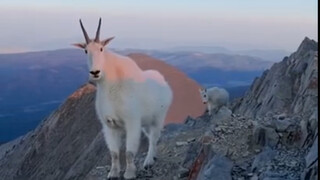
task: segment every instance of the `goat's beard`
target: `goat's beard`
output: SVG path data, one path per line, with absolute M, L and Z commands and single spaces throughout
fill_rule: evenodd
M 99 81 L 103 80 L 102 79 L 101 75 L 99 78 L 94 78 L 91 76 L 89 76 L 89 78 L 88 82 L 91 84 L 96 85 Z
M 89 79 L 88 82 L 90 84 L 94 86 L 96 86 L 96 82 Z

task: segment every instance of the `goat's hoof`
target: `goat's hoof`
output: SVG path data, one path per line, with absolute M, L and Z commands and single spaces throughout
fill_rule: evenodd
M 107 178 L 109 180 L 116 180 L 120 179 L 120 172 L 116 169 L 112 170 L 111 170 L 108 175 Z
M 146 158 L 145 162 L 144 162 L 143 166 L 145 170 L 151 169 L 157 159 L 156 157 L 151 157 L 153 158 Z
M 120 180 L 122 178 L 118 177 L 109 177 L 108 175 L 107 180 Z
M 132 180 L 136 179 L 136 175 L 129 175 L 125 173 L 124 175 L 124 179 L 127 180 Z
M 136 179 L 136 170 L 134 169 L 127 169 L 124 174 L 124 178 L 127 180 L 132 179 Z
M 120 177 L 108 177 L 107 180 L 120 180 Z
M 148 170 L 152 168 L 154 166 L 152 165 L 145 165 L 144 168 L 144 170 Z

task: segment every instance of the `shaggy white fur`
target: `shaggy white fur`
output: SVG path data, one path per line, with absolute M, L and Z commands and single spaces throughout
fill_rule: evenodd
M 98 117 L 102 124 L 104 136 L 112 157 L 112 163 L 108 178 L 115 178 L 120 177 L 120 162 L 119 157 L 121 142 L 121 137 L 124 132 L 126 135 L 126 170 L 124 174 L 124 178 L 129 179 L 136 177 L 136 167 L 134 163 L 134 158 L 137 152 L 139 146 L 141 131 L 143 131 L 149 139 L 149 149 L 144 163 L 144 167 L 148 167 L 154 164 L 156 153 L 156 145 L 160 135 L 166 115 L 173 98 L 172 90 L 164 78 L 158 71 L 152 70 L 142 71 L 134 61 L 128 57 L 119 55 L 108 50 L 104 50 L 104 46 L 108 44 L 112 38 L 102 41 L 90 40 L 84 44 L 74 44 L 84 49 L 88 55 L 88 65 L 90 73 L 90 80 L 94 82 L 97 87 L 95 103 L 96 110 Z M 83 29 L 85 35 L 85 30 Z
M 199 90 L 203 103 L 207 104 L 207 107 L 209 115 L 212 115 L 213 110 L 215 113 L 218 112 L 221 107 L 227 105 L 229 100 L 229 94 L 225 89 L 216 87 L 213 87 L 209 89 L 199 89 Z

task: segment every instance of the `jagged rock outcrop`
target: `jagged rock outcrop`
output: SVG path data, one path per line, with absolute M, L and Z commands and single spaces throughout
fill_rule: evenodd
M 280 62 L 273 65 L 270 69 L 265 71 L 261 77 L 255 79 L 246 95 L 234 105 L 233 110 L 237 113 L 243 114 L 249 116 L 255 116 L 264 115 L 268 112 L 281 113 L 302 113 L 310 116 L 314 111 L 318 104 L 318 43 L 306 37 L 301 44 L 296 52 L 285 58 Z
M 250 117 L 255 117 L 253 132 L 253 136 L 256 143 L 261 143 L 270 147 L 276 148 L 280 152 L 286 154 L 291 151 L 298 153 L 305 159 L 306 166 L 302 175 L 301 173 L 301 179 L 306 180 L 312 179 L 317 179 L 318 175 L 318 149 L 316 148 L 318 141 L 318 43 L 306 37 L 296 51 L 288 57 L 286 57 L 280 62 L 273 65 L 270 70 L 266 70 L 260 78 L 256 78 L 251 87 L 244 97 L 238 100 L 233 105 L 234 112 Z M 284 151 L 279 148 L 279 145 L 285 146 L 288 150 Z M 265 175 L 259 175 L 260 179 Z M 300 162 L 298 158 L 296 162 Z

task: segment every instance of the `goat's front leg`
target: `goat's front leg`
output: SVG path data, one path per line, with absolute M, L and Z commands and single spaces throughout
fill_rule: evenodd
M 221 104 L 220 106 L 216 106 L 215 110 L 215 114 L 219 114 L 218 113 L 220 110 L 222 106 Z
M 113 129 L 107 126 L 104 126 L 103 129 L 104 137 L 108 146 L 112 160 L 111 167 L 110 171 L 108 175 L 108 179 L 117 178 L 121 177 L 120 176 L 120 159 L 119 155 L 121 144 L 121 135 L 122 135 L 121 131 L 117 130 L 118 129 Z
M 126 126 L 125 124 L 126 132 L 126 169 L 124 174 L 124 178 L 127 179 L 132 179 L 136 178 L 136 167 L 134 161 L 134 159 L 139 147 L 141 132 L 141 123 L 140 119 L 132 119 L 130 122 L 126 121 Z

